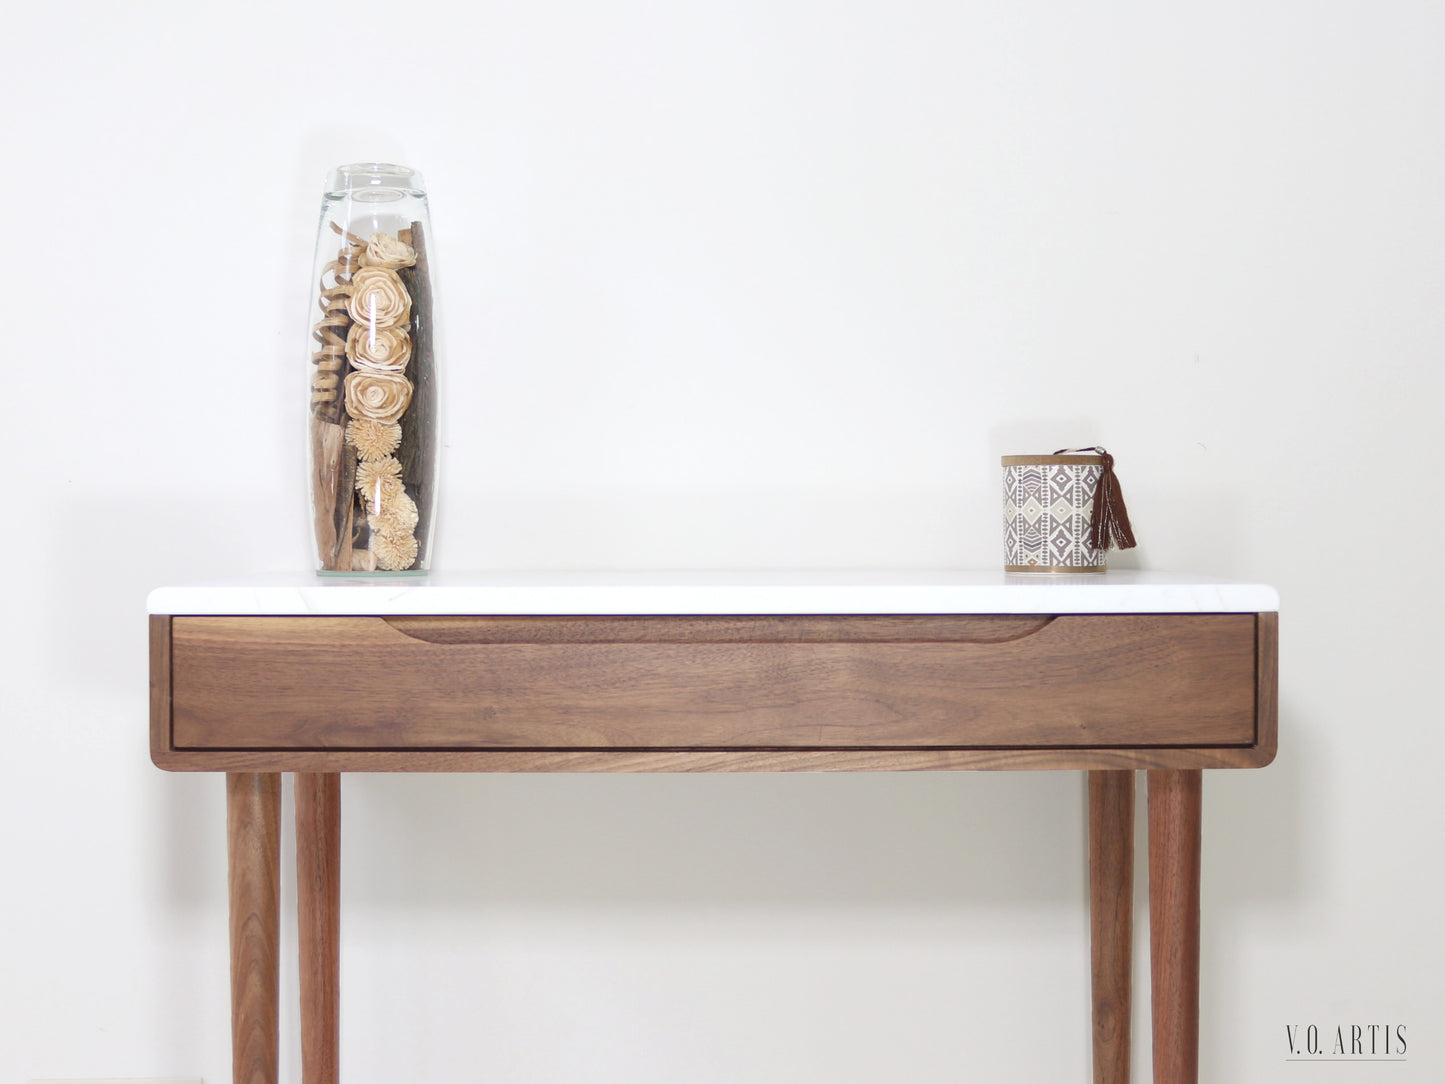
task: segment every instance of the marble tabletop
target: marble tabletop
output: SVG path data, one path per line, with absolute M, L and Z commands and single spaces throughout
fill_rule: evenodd
M 1278 593 L 1269 586 L 1162 572 L 1126 570 L 1097 574 L 1007 574 L 1000 571 L 934 570 L 900 571 L 701 571 L 436 573 L 424 576 L 354 578 L 322 577 L 314 573 L 274 574 L 250 579 L 158 588 L 148 595 L 148 613 L 166 615 L 588 615 L 1197 613 L 1266 612 L 1279 610 Z

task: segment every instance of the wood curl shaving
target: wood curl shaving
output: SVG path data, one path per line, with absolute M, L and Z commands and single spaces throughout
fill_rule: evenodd
M 311 383 L 313 408 L 321 412 L 326 404 L 337 403 L 341 394 L 341 374 L 346 365 L 346 349 L 347 335 L 351 322 L 347 307 L 351 292 L 351 277 L 361 266 L 361 257 L 366 248 L 366 242 L 332 223 L 332 229 L 346 240 L 336 258 L 324 266 L 320 281 L 319 305 L 323 316 L 313 327 L 312 335 L 318 345 L 311 358 L 316 367 Z

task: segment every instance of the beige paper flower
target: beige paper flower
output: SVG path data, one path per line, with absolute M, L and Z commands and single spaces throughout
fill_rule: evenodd
M 368 523 L 371 529 L 379 535 L 396 536 L 411 533 L 420 521 L 417 506 L 410 496 L 403 492 L 394 498 L 384 502 L 379 512 L 368 516 Z
M 410 298 L 400 278 L 394 271 L 378 267 L 363 267 L 352 276 L 352 291 L 348 303 L 348 313 L 355 322 L 374 329 L 405 324 L 410 317 Z
M 377 372 L 402 372 L 408 363 L 412 352 L 412 341 L 405 327 L 372 328 L 358 323 L 351 326 L 346 343 L 346 354 L 356 368 Z
M 355 480 L 355 487 L 360 494 L 369 514 L 379 514 L 388 504 L 404 494 L 404 487 L 400 477 L 401 465 L 393 456 L 374 460 L 364 460 L 358 464 Z
M 355 418 L 347 425 L 345 433 L 345 442 L 355 448 L 362 460 L 372 460 L 387 456 L 398 448 L 402 437 L 401 427 L 394 423 L 386 423 L 364 418 Z
M 369 517 L 371 513 L 380 511 L 388 503 L 404 492 L 403 485 L 399 479 L 387 477 L 378 477 L 370 480 L 367 488 L 358 485 L 363 506 Z
M 356 488 L 363 493 L 370 493 L 378 480 L 393 479 L 399 482 L 402 469 L 400 462 L 392 455 L 381 458 L 361 461 L 357 467 L 355 482 Z
M 345 404 L 348 415 L 386 423 L 396 422 L 409 406 L 413 389 L 411 382 L 401 375 L 356 370 L 345 378 Z
M 367 243 L 365 251 L 361 258 L 363 265 L 393 270 L 414 265 L 416 260 L 416 252 L 411 246 L 384 232 L 372 233 Z
M 410 533 L 396 536 L 378 535 L 373 537 L 372 546 L 378 569 L 389 571 L 401 571 L 410 567 L 416 559 L 418 552 L 418 544 L 415 537 Z

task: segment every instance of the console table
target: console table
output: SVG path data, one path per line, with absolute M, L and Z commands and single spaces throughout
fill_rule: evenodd
M 359 771 L 702 771 L 1081 770 L 1088 773 L 1095 1084 L 1128 1081 L 1131 1003 L 1134 771 L 1147 769 L 1154 1079 L 1159 1084 L 1197 1080 L 1201 770 L 1265 766 L 1276 753 L 1277 594 L 1269 587 L 1153 573 L 1028 577 L 991 573 L 501 575 L 366 582 L 299 577 L 249 585 L 158 589 L 149 597 L 152 760 L 164 770 L 227 772 L 233 1063 L 236 1084 L 277 1082 L 280 772 L 295 772 L 303 1082 L 337 1084 L 339 1023 L 339 773 Z

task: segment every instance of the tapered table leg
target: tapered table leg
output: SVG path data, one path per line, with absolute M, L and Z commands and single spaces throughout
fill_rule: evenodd
M 1153 1050 L 1154 1084 L 1197 1084 L 1198 1072 L 1202 771 L 1196 770 L 1153 770 L 1148 773 Z
M 233 1084 L 278 1084 L 279 856 L 280 776 L 275 773 L 228 773 L 227 794 L 233 1072 Z
M 302 1084 L 339 1084 L 339 880 L 340 808 L 339 774 L 335 773 L 296 773 L 295 778 L 299 961 L 301 1005 Z
M 1130 1073 L 1132 985 L 1134 771 L 1089 771 L 1089 842 L 1094 1084 L 1128 1084 Z

